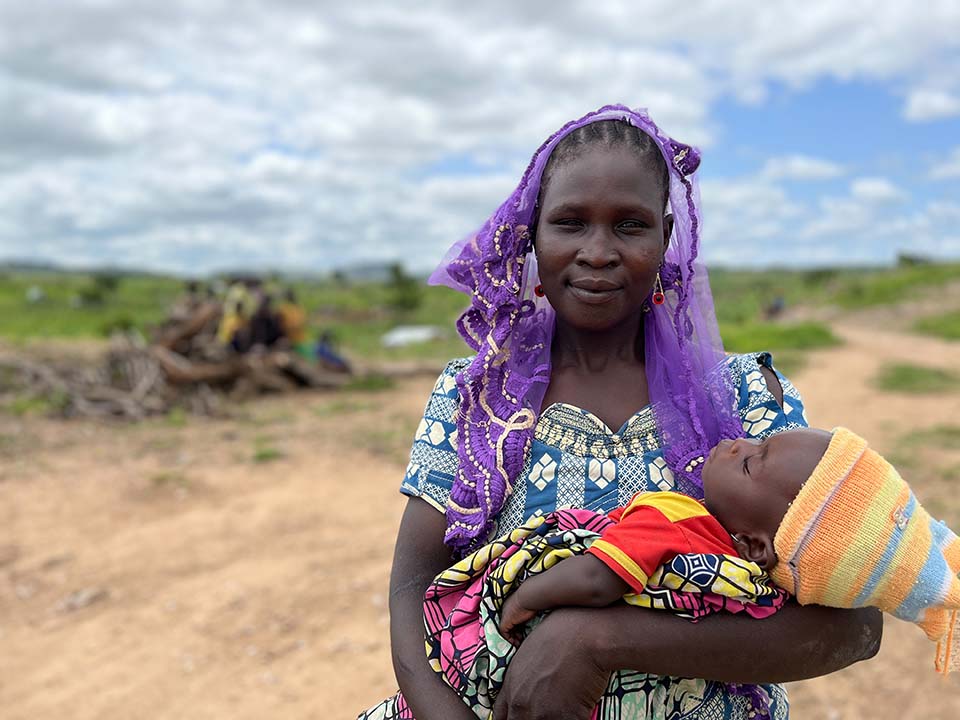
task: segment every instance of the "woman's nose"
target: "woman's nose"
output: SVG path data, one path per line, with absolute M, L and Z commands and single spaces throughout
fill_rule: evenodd
M 577 261 L 592 267 L 606 267 L 619 261 L 619 253 L 616 249 L 614 239 L 603 228 L 598 228 L 587 234 L 583 244 L 577 254 Z

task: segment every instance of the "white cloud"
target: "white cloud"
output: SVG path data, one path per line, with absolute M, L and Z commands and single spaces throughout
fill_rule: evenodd
M 938 180 L 960 178 L 960 147 L 955 147 L 952 152 L 947 158 L 933 166 L 930 171 L 929 176 L 931 179 Z
M 786 261 L 783 244 L 785 239 L 791 237 L 803 214 L 803 206 L 790 199 L 785 190 L 762 176 L 709 181 L 703 181 L 701 188 L 704 221 L 703 252 L 706 262 L 733 265 L 755 265 L 774 264 L 781 260 Z
M 905 198 L 905 193 L 886 178 L 880 177 L 862 177 L 852 181 L 850 187 L 851 195 L 858 200 L 870 203 L 899 202 Z
M 893 261 L 899 252 L 910 252 L 937 258 L 956 257 L 960 248 L 954 229 L 960 224 L 960 204 L 934 200 L 917 207 L 888 199 L 903 200 L 903 194 L 885 178 L 861 178 L 851 183 L 849 195 L 822 194 L 811 202 L 792 201 L 784 190 L 763 174 L 703 183 L 705 229 L 703 251 L 708 262 L 733 266 L 814 266 L 828 264 L 868 264 Z
M 35 0 L 29 3 L 0 3 L 0 165 L 0 256 L 35 256 L 195 270 L 250 262 L 322 269 L 356 260 L 401 259 L 422 270 L 434 263 L 445 247 L 480 222 L 514 185 L 534 148 L 563 122 L 609 101 L 647 106 L 661 125 L 683 141 L 708 145 L 723 135 L 710 113 L 717 99 L 731 96 L 744 103 L 762 103 L 773 83 L 798 88 L 824 77 L 872 79 L 897 87 L 953 87 L 935 71 L 955 49 L 960 4 L 939 2 L 921 13 L 903 4 L 831 3 L 645 3 L 643 18 L 628 0 L 587 5 L 499 1 L 454 6 L 437 0 L 402 6 L 389 2 L 321 3 L 305 0 L 266 2 L 115 0 L 81 3 Z M 786 155 L 753 179 L 705 187 L 707 226 L 719 249 L 766 243 L 793 232 L 802 206 L 775 181 L 829 179 L 845 171 L 827 158 Z M 853 194 L 883 195 L 883 187 L 867 184 Z
M 909 93 L 904 111 L 904 117 L 909 120 L 917 122 L 941 119 L 960 115 L 960 96 L 941 90 L 920 89 Z
M 787 156 L 771 158 L 765 164 L 761 174 L 771 179 L 802 180 L 821 180 L 839 177 L 845 173 L 843 166 L 827 160 L 801 155 L 787 155 Z

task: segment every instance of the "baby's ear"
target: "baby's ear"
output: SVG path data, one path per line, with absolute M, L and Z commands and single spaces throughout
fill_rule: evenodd
M 742 533 L 738 535 L 740 541 L 738 547 L 742 556 L 746 559 L 756 563 L 760 568 L 769 573 L 777 565 L 777 560 L 772 539 L 765 533 Z

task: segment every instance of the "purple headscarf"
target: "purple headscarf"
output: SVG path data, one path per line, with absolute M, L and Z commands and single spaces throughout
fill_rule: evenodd
M 636 127 L 656 141 L 670 170 L 669 202 L 675 225 L 660 274 L 668 300 L 644 313 L 645 363 L 649 396 L 660 431 L 665 460 L 675 475 L 677 489 L 700 499 L 703 495 L 700 472 L 706 452 L 722 438 L 743 435 L 731 383 L 722 365 L 724 356 L 706 271 L 698 259 L 700 229 L 699 192 L 694 174 L 700 162 L 699 151 L 664 135 L 644 111 L 611 104 L 565 125 L 538 149 L 516 189 L 476 234 L 454 245 L 429 281 L 466 292 L 472 301 L 457 323 L 458 330 L 477 356 L 456 378 L 461 401 L 457 419 L 459 467 L 446 509 L 447 527 L 444 541 L 461 554 L 484 542 L 523 468 L 551 373 L 550 348 L 556 315 L 546 299 L 536 297 L 532 289 L 539 283 L 529 228 L 535 217 L 543 172 L 556 145 L 572 131 L 591 123 L 616 119 Z

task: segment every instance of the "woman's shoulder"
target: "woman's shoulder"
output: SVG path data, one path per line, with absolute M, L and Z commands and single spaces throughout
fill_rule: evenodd
M 788 384 L 792 392 L 796 391 L 789 379 L 775 366 L 773 354 L 767 350 L 754 352 L 731 354 L 726 357 L 726 364 L 734 381 L 750 378 L 753 382 L 760 378 L 773 376 L 778 380 L 786 395 Z
M 456 383 L 456 378 L 459 373 L 470 365 L 475 356 L 467 356 L 450 360 L 443 369 L 438 377 L 433 389 L 433 395 L 443 395 L 452 398 L 459 398 Z
M 451 359 L 440 373 L 427 401 L 422 418 L 415 432 L 409 462 L 401 486 L 401 493 L 422 498 L 437 510 L 444 511 L 458 469 L 457 428 L 457 412 L 460 402 L 460 398 L 456 383 L 456 375 L 469 365 L 472 357 Z
M 772 353 L 764 351 L 729 355 L 727 359 L 727 364 L 737 397 L 739 411 L 746 432 L 755 437 L 762 437 L 786 429 L 806 426 L 807 422 L 802 397 L 791 381 L 776 368 Z
M 454 376 L 471 364 L 475 357 L 474 355 L 451 359 L 446 365 L 441 375 L 452 375 Z
M 460 398 L 459 392 L 456 381 L 457 375 L 471 363 L 474 358 L 469 356 L 454 359 L 448 362 L 439 375 L 433 387 L 427 402 L 424 414 L 424 420 L 440 420 L 451 425 L 455 424 L 456 413 Z

